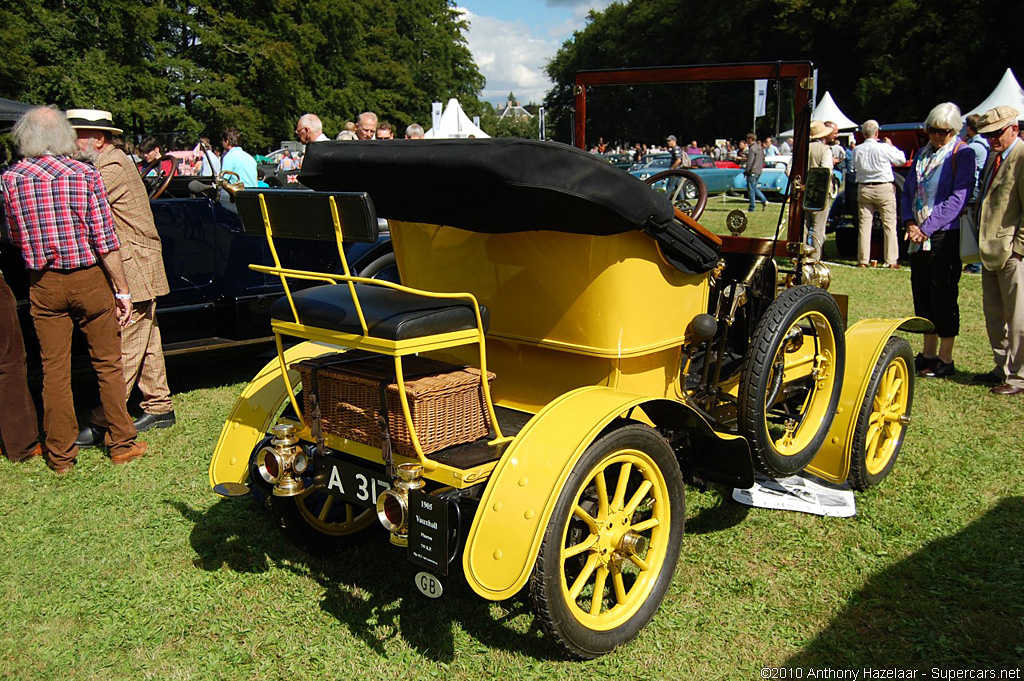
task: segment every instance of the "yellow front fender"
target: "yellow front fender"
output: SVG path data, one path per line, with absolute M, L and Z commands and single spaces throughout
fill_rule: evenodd
M 209 475 L 211 487 L 223 482 L 244 483 L 248 475 L 247 465 L 251 454 L 256 445 L 266 434 L 283 407 L 288 398 L 278 359 L 274 357 L 243 390 L 223 427 L 210 464 Z M 338 348 L 314 342 L 303 342 L 285 350 L 284 357 L 287 365 L 333 352 L 339 352 Z M 292 385 L 298 387 L 301 383 L 298 372 L 290 371 L 289 375 Z
M 527 582 L 554 506 L 568 476 L 587 448 L 612 421 L 638 407 L 650 406 L 650 413 L 635 416 L 638 420 L 679 427 L 685 420 L 692 428 L 694 418 L 699 421 L 698 429 L 724 443 L 737 444 L 749 462 L 746 441 L 739 437 L 715 433 L 696 413 L 682 403 L 644 397 L 604 387 L 584 387 L 564 394 L 547 405 L 531 419 L 507 449 L 492 473 L 467 536 L 463 563 L 466 579 L 476 593 L 490 601 L 511 597 Z M 673 423 L 661 423 L 670 417 Z
M 889 338 L 898 330 L 920 333 L 931 332 L 931 323 L 917 316 L 899 319 L 869 319 L 860 321 L 849 328 L 846 334 L 846 359 L 843 385 L 835 417 L 827 438 L 806 470 L 833 483 L 846 482 L 850 469 L 852 441 L 858 415 L 867 391 L 873 369 Z

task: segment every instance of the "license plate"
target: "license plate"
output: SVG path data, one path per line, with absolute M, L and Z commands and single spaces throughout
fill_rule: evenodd
M 355 464 L 330 457 L 323 457 L 317 467 L 316 482 L 327 492 L 351 504 L 374 509 L 379 495 L 391 487 L 384 474 Z

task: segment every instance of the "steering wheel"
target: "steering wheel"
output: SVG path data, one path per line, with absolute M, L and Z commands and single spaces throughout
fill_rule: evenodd
M 230 170 L 221 170 L 218 176 L 218 181 L 226 181 L 232 184 L 236 184 L 241 182 L 240 176 L 237 172 Z M 233 177 L 233 180 L 229 179 Z
M 694 220 L 699 219 L 706 207 L 708 196 L 706 185 L 700 176 L 691 170 L 683 168 L 675 168 L 660 172 L 644 180 L 645 184 L 652 185 L 662 180 L 674 177 L 679 177 L 680 181 L 669 197 L 674 206 Z
M 149 198 L 152 200 L 159 198 L 165 191 L 169 185 L 172 178 L 177 174 L 177 159 L 170 154 L 166 154 L 161 157 L 150 162 L 140 170 L 144 183 L 149 187 L 148 192 Z M 169 161 L 170 171 L 165 173 L 160 166 L 165 161 Z M 149 177 L 149 173 L 157 169 L 157 174 Z

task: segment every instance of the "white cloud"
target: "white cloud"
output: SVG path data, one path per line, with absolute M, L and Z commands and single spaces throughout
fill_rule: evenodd
M 543 70 L 546 64 L 554 55 L 563 41 L 557 37 L 540 37 L 532 34 L 525 21 L 504 21 L 494 18 L 475 14 L 461 7 L 471 27 L 466 35 L 469 48 L 477 65 L 487 81 L 481 98 L 496 103 L 503 103 L 510 91 L 514 92 L 520 103 L 541 102 L 552 84 Z

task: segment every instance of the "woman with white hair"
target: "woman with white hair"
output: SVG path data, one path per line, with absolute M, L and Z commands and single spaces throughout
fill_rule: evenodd
M 956 135 L 962 126 L 961 112 L 955 104 L 947 102 L 933 107 L 925 122 L 929 142 L 916 153 L 906 180 L 901 199 L 901 214 L 906 230 L 906 239 L 910 240 L 911 284 L 916 314 L 933 322 L 934 333 L 925 334 L 922 352 L 915 358 L 915 369 L 920 376 L 945 377 L 954 375 L 953 348 L 959 328 L 958 286 L 961 274 L 960 245 L 960 216 L 976 182 L 975 152 Z

